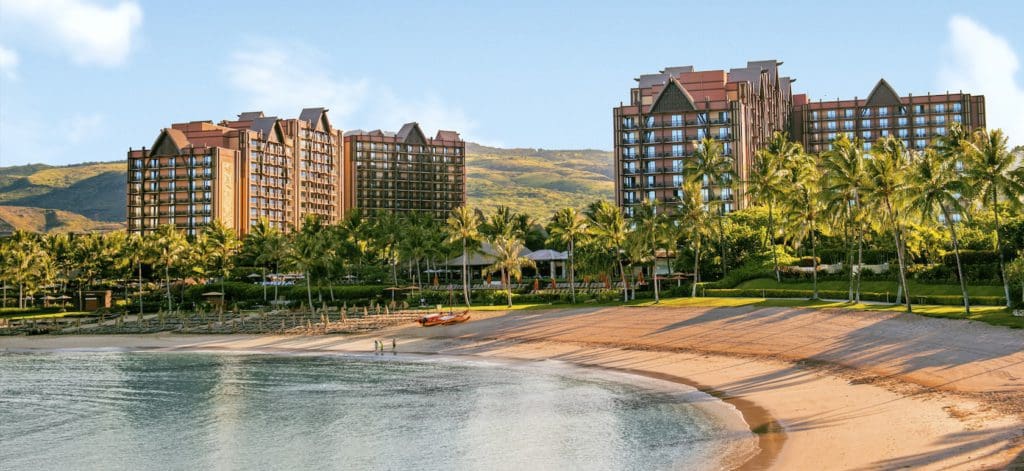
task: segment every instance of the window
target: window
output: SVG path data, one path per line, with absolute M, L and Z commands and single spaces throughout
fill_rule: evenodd
M 935 116 L 934 123 L 937 124 L 944 124 L 946 121 L 946 116 L 942 115 L 937 115 L 939 116 Z
M 673 144 L 671 150 L 671 155 L 674 157 L 680 157 L 684 156 L 684 154 L 683 145 L 675 144 Z M 679 161 L 674 161 L 677 162 Z
M 888 127 L 889 125 L 889 119 L 887 118 L 880 118 L 878 121 L 878 126 L 881 127 Z
M 906 126 L 908 123 L 908 119 L 904 117 L 901 117 L 897 119 L 897 122 L 899 126 Z
M 672 179 L 672 183 L 673 187 L 677 188 L 683 185 L 683 176 L 681 175 L 673 175 Z
M 656 170 L 655 161 L 647 161 L 646 164 L 646 170 L 648 173 L 652 173 L 656 172 Z M 651 178 L 653 177 L 648 177 Z
M 674 142 L 681 142 L 684 140 L 683 135 L 683 131 L 681 130 L 676 129 L 671 131 L 671 141 Z M 698 139 L 700 137 L 699 133 L 698 135 Z
M 854 110 L 852 109 L 844 109 L 844 117 L 849 118 L 851 118 L 855 116 Z
M 730 156 L 731 154 L 731 148 L 732 144 L 729 142 L 724 142 L 722 143 L 723 149 L 723 155 Z
M 890 134 L 889 130 L 885 129 L 884 129 L 880 131 L 880 137 L 888 137 Z
M 682 115 L 671 115 L 671 126 L 683 126 L 683 122 Z
M 919 140 L 915 140 L 915 148 L 919 150 L 921 150 L 925 148 L 927 144 L 927 141 L 923 139 L 917 139 Z
M 645 156 L 649 158 L 652 158 L 656 156 L 655 150 L 655 146 L 646 146 L 645 149 Z
M 850 140 L 853 140 L 855 137 L 855 133 L 853 132 L 847 132 L 845 133 L 846 137 Z
M 851 130 L 854 129 L 854 121 L 852 120 L 847 120 L 843 121 L 843 129 L 847 130 Z
M 936 134 L 944 137 L 947 133 L 945 127 L 938 127 L 934 128 L 935 135 Z
M 819 112 L 817 111 L 812 111 L 810 115 L 811 120 L 815 120 L 819 119 Z
M 835 139 L 836 137 L 836 133 L 834 132 L 830 132 L 826 134 L 828 140 L 831 141 Z
M 925 128 L 916 128 L 914 133 L 915 137 L 925 137 L 927 134 L 927 129 Z
M 946 104 L 935 104 L 933 107 L 933 111 L 937 113 L 944 113 L 946 110 Z
M 708 116 L 706 112 L 701 112 L 697 114 L 697 120 L 698 124 L 707 124 L 708 120 Z
M 926 123 L 926 118 L 923 116 L 915 116 L 914 121 L 915 125 L 922 125 Z
M 655 116 L 647 116 L 645 119 L 645 123 L 646 127 L 653 127 L 655 122 L 654 117 Z
M 698 140 L 703 139 L 706 137 L 706 130 L 703 128 L 699 128 L 697 131 L 697 135 L 696 137 Z
M 952 104 L 952 111 L 954 112 L 958 112 L 962 111 L 962 103 L 957 102 Z
M 863 119 L 861 122 L 861 127 L 871 127 L 872 122 L 871 121 L 870 119 Z
M 827 129 L 831 130 L 835 130 L 837 129 L 837 125 L 836 121 L 828 121 L 827 124 Z
M 635 126 L 634 119 L 633 117 L 624 117 L 622 121 L 623 127 L 627 129 L 631 129 Z
M 863 117 L 867 117 L 871 116 L 871 109 L 866 107 L 861 109 L 861 116 Z
M 954 114 L 956 115 L 953 115 L 953 121 L 957 123 L 961 123 L 962 121 L 962 115 L 958 114 Z
M 672 163 L 672 171 L 675 172 L 679 172 L 683 171 L 684 166 L 682 160 L 673 160 Z
M 877 111 L 878 116 L 888 116 L 889 111 L 889 107 L 879 107 Z
M 655 139 L 655 135 L 653 131 L 646 131 L 644 134 L 644 141 L 645 143 L 649 143 L 656 142 Z
M 623 133 L 622 134 L 622 142 L 625 144 L 634 144 L 637 142 L 636 139 L 636 133 L 634 132 L 625 132 Z
M 826 116 L 830 119 L 835 119 L 837 115 L 837 111 L 835 110 L 828 110 Z
M 730 113 L 726 111 L 723 111 L 718 113 L 718 122 L 721 123 L 728 123 L 730 119 Z
M 862 148 L 865 152 L 869 152 L 871 150 L 872 146 L 873 145 L 869 142 L 865 142 L 862 144 Z
M 866 139 L 870 139 L 871 137 L 871 131 L 862 131 L 861 136 L 862 138 Z
M 720 127 L 722 128 L 718 128 L 718 135 L 719 139 L 728 139 L 730 136 L 730 129 L 725 127 Z
M 913 105 L 913 113 L 917 114 L 924 113 L 924 106 L 919 104 L 917 105 Z

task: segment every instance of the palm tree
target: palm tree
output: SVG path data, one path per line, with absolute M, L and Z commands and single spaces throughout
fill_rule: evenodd
M 151 251 L 151 259 L 164 267 L 165 282 L 168 305 L 168 310 L 173 310 L 170 281 L 170 273 L 172 268 L 177 266 L 186 254 L 188 246 L 187 241 L 181 232 L 172 225 L 168 224 L 159 227 L 149 235 L 148 247 Z
M 777 282 L 781 282 L 781 278 L 775 244 L 776 233 L 774 223 L 774 209 L 781 197 L 784 187 L 786 168 L 785 163 L 798 158 L 804 153 L 801 145 L 790 140 L 787 133 L 776 131 L 766 147 L 756 152 L 749 171 L 746 183 L 746 190 L 754 204 L 762 204 L 767 206 L 768 212 L 767 244 L 772 252 L 774 270 Z
M 600 200 L 590 205 L 587 211 L 587 215 L 589 223 L 589 232 L 604 249 L 611 251 L 615 259 L 622 277 L 624 296 L 624 301 L 629 301 L 628 283 L 625 270 L 622 263 L 622 248 L 625 244 L 629 231 L 622 213 L 616 206 L 605 200 Z
M 963 142 L 965 153 L 967 179 L 975 194 L 980 195 L 984 204 L 990 204 L 994 216 L 997 250 L 999 254 L 1000 275 L 1003 281 L 1007 307 L 1011 306 L 1009 282 L 1006 277 L 1004 252 L 999 217 L 999 205 L 1001 197 L 1010 205 L 1017 207 L 1021 205 L 1020 197 L 1024 192 L 1024 186 L 1011 175 L 1016 164 L 1014 155 L 1008 150 L 1007 139 L 1001 129 L 991 131 L 980 129 L 968 140 Z
M 503 235 L 499 235 L 491 242 L 494 250 L 495 262 L 486 269 L 491 272 L 500 271 L 507 296 L 507 306 L 512 308 L 511 278 L 521 279 L 523 267 L 535 267 L 533 260 L 521 255 L 524 246 L 520 240 L 516 238 L 508 238 Z
M 681 190 L 681 196 L 675 214 L 678 221 L 677 227 L 682 229 L 683 234 L 690 243 L 694 254 L 694 278 L 692 287 L 691 297 L 696 297 L 696 289 L 700 279 L 700 256 L 702 240 L 709 231 L 710 218 L 701 194 L 701 183 L 695 180 L 690 180 L 683 183 Z
M 795 246 L 799 246 L 805 238 L 810 237 L 811 241 L 813 292 L 811 299 L 818 299 L 817 273 L 818 265 L 816 248 L 817 244 L 816 235 L 821 207 L 821 193 L 817 170 L 810 158 L 804 157 L 795 161 L 789 166 L 790 186 L 784 198 L 785 212 L 785 217 L 788 223 L 788 233 Z
M 555 240 L 566 244 L 568 249 L 569 269 L 568 277 L 571 290 L 571 295 L 572 303 L 576 304 L 575 279 L 575 251 L 576 243 L 588 234 L 588 229 L 587 222 L 574 207 L 566 207 L 557 211 L 552 217 L 548 229 L 551 237 Z
M 907 283 L 906 270 L 907 265 L 903 235 L 903 226 L 901 218 L 901 200 L 905 192 L 905 184 L 906 164 L 905 149 L 901 141 L 891 135 L 879 141 L 873 148 L 873 154 L 867 165 L 868 184 L 865 188 L 866 195 L 875 200 L 884 210 L 888 224 L 891 229 L 896 248 L 899 267 L 899 282 L 904 296 L 907 312 L 912 312 L 911 299 Z
M 917 212 L 925 220 L 933 220 L 940 214 L 950 233 L 956 262 L 957 274 L 963 297 L 966 315 L 970 315 L 970 303 L 960 259 L 959 243 L 954 216 L 962 213 L 960 198 L 964 191 L 964 187 L 954 168 L 955 161 L 946 158 L 933 150 L 928 150 L 910 166 L 909 185 L 913 190 L 908 192 L 908 205 L 911 210 Z
M 375 219 L 373 225 L 371 240 L 375 241 L 378 254 L 381 258 L 389 264 L 391 268 L 394 286 L 398 286 L 397 273 L 397 267 L 400 262 L 399 251 L 399 242 L 403 235 L 404 227 L 400 219 L 397 214 L 386 211 L 378 211 L 375 215 Z
M 2 273 L 3 278 L 19 287 L 19 308 L 24 309 L 26 296 L 34 293 L 38 286 L 43 285 L 54 272 L 52 260 L 48 253 L 40 245 L 36 235 L 18 229 L 10 238 Z
M 864 155 L 859 141 L 850 141 L 844 134 L 838 140 L 833 141 L 831 150 L 825 153 L 822 160 L 822 166 L 826 175 L 824 193 L 826 201 L 826 211 L 841 219 L 846 239 L 847 255 L 846 262 L 849 267 L 849 283 L 848 300 L 859 302 L 864 230 L 862 216 L 861 194 L 867 183 L 867 175 Z M 858 257 L 856 262 L 857 270 L 854 270 L 853 252 L 854 244 L 851 235 L 856 241 Z
M 293 269 L 303 273 L 306 281 L 308 308 L 313 311 L 313 302 L 311 292 L 311 278 L 321 262 L 323 255 L 323 241 L 320 233 L 322 228 L 319 219 L 312 215 L 307 215 L 301 229 L 292 234 L 291 242 L 285 255 L 285 262 Z
M 241 243 L 238 239 L 234 231 L 226 226 L 218 219 L 203 229 L 205 240 L 204 248 L 207 255 L 211 257 L 210 264 L 221 278 L 221 307 L 224 307 L 225 295 L 225 281 L 234 265 L 234 257 L 241 247 Z
M 285 252 L 284 237 L 280 230 L 270 224 L 266 218 L 261 217 L 246 235 L 243 246 L 252 253 L 254 262 L 261 267 L 261 277 L 263 284 L 264 303 L 267 301 L 267 295 L 266 274 L 268 267 L 273 267 L 276 271 Z M 277 298 L 277 286 L 275 282 L 275 301 Z
M 722 272 L 723 278 L 728 272 L 728 260 L 725 248 L 724 229 L 725 208 L 723 198 L 724 190 L 731 187 L 731 183 L 735 172 L 733 159 L 723 154 L 722 145 L 717 141 L 711 138 L 704 138 L 703 140 L 694 142 L 696 148 L 692 158 L 688 161 L 685 169 L 689 178 L 700 182 L 708 188 L 709 194 L 707 204 L 716 206 L 715 215 L 718 226 L 719 249 L 721 253 Z M 718 196 L 713 190 L 718 189 Z
M 642 242 L 641 246 L 645 248 L 647 253 L 642 254 L 642 258 L 649 258 L 652 264 L 651 276 L 654 287 L 654 298 L 656 304 L 660 302 L 659 284 L 657 278 L 657 250 L 661 244 L 659 239 L 663 239 L 665 219 L 664 215 L 657 212 L 658 200 L 649 200 L 645 198 L 637 208 L 632 220 L 634 225 L 633 232 L 639 237 Z
M 462 249 L 462 285 L 464 297 L 464 301 L 467 306 L 471 306 L 470 285 L 470 275 L 468 270 L 469 252 L 471 245 L 479 240 L 481 219 L 479 213 L 466 206 L 461 206 L 452 210 L 451 214 L 447 220 L 448 243 L 452 243 L 457 241 L 461 243 Z

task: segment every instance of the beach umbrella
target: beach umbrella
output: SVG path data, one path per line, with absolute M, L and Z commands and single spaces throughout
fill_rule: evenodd
M 644 276 L 642 271 L 640 271 L 639 273 L 638 271 L 637 282 L 640 286 L 641 285 L 645 284 Z
M 535 278 L 534 280 L 533 287 L 533 291 L 535 292 L 539 291 L 539 279 Z

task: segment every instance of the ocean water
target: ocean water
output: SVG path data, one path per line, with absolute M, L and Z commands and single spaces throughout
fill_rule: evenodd
M 756 452 L 756 441 L 735 410 L 700 393 L 653 380 L 548 362 L 526 364 L 470 360 L 450 357 L 265 355 L 261 354 L 122 352 L 54 352 L 50 353 L 0 353 L 0 469 L 9 470 L 121 469 L 140 470 L 271 469 L 275 470 L 378 469 L 382 470 L 621 469 L 721 469 L 730 467 Z

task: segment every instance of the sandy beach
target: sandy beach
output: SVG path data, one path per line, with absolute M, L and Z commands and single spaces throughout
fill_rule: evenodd
M 474 320 L 461 325 L 427 328 L 410 326 L 359 336 L 142 335 L 0 337 L 0 350 L 99 348 L 289 352 L 371 352 L 374 338 L 398 340 L 397 353 L 431 353 L 529 360 L 553 360 L 630 372 L 690 384 L 734 404 L 760 438 L 764 451 L 744 467 L 750 469 L 1024 469 L 1024 332 L 982 324 L 897 314 L 747 306 L 728 308 L 600 308 L 502 313 L 474 313 Z

